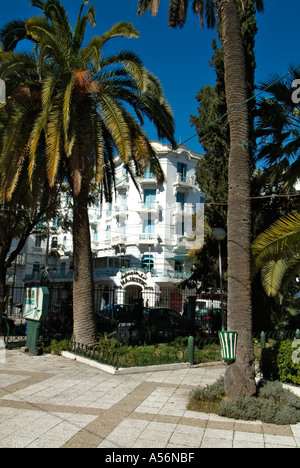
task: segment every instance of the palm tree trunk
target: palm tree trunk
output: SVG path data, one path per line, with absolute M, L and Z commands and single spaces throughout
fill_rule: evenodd
M 240 21 L 237 7 L 236 0 L 218 0 L 217 5 L 219 16 L 221 21 L 224 52 L 225 83 L 227 106 L 230 129 L 229 181 L 228 234 L 228 330 L 238 331 L 238 338 L 237 355 L 235 363 L 228 366 L 225 373 L 225 388 L 227 397 L 232 400 L 237 394 L 252 395 L 256 393 L 254 362 L 254 354 L 252 336 L 252 314 L 250 260 L 251 232 L 250 176 L 250 161 L 248 147 L 249 132 L 248 113 L 247 105 L 242 105 L 247 99 L 245 63 L 245 56 L 242 42 Z
M 73 317 L 74 323 L 73 330 L 76 341 L 85 345 L 92 346 L 96 344 L 96 331 L 95 318 L 93 268 L 91 247 L 90 230 L 88 212 L 88 188 L 83 183 L 79 193 L 73 192 L 74 207 L 73 214 L 73 241 L 74 263 L 73 294 Z

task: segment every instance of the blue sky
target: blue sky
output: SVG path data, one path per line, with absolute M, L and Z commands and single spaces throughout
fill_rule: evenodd
M 162 84 L 167 98 L 174 112 L 176 125 L 176 140 L 179 142 L 187 140 L 195 134 L 195 129 L 191 127 L 189 122 L 191 114 L 197 114 L 197 106 L 196 95 L 204 85 L 214 85 L 215 79 L 214 73 L 209 64 L 212 53 L 212 40 L 216 35 L 215 31 L 200 28 L 198 18 L 190 11 L 186 25 L 183 29 L 175 30 L 169 30 L 167 19 L 167 12 L 168 0 L 161 0 L 161 7 L 157 17 L 153 19 L 149 13 L 143 17 L 137 17 L 137 0 L 89 0 L 96 8 L 97 14 L 96 18 L 97 26 L 88 30 L 88 35 L 101 34 L 108 30 L 114 23 L 123 20 L 133 23 L 140 33 L 140 39 L 117 39 L 111 42 L 113 51 L 128 49 L 135 51 L 141 58 L 145 66 L 159 78 Z M 300 6 L 300 0 L 265 0 L 265 12 L 258 15 L 258 34 L 256 38 L 256 84 L 263 81 L 275 72 L 282 76 L 288 72 L 289 65 L 300 65 L 299 38 Z M 29 6 L 29 0 L 15 0 L 11 3 L 2 1 L 0 24 L 1 27 L 9 21 L 18 18 L 22 19 L 39 14 L 39 10 Z M 75 24 L 79 9 L 83 0 L 62 0 L 70 19 L 71 24 Z M 201 152 L 201 147 L 196 136 L 186 144 L 193 150 Z M 155 131 L 152 127 L 147 125 L 146 129 L 150 139 L 157 139 Z

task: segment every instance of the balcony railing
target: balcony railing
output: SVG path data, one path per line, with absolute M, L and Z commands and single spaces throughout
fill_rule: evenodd
M 155 245 L 158 241 L 158 237 L 157 234 L 151 233 L 144 233 L 139 235 L 139 244 Z
M 111 241 L 111 245 L 114 246 L 120 245 L 127 244 L 128 240 L 127 236 L 125 235 L 120 235 L 118 236 L 114 236 Z
M 138 212 L 143 213 L 147 212 L 148 213 L 159 213 L 159 202 L 157 201 L 153 201 L 155 202 L 139 202 L 139 205 Z
M 129 180 L 129 176 L 127 175 L 123 175 L 122 177 L 117 179 L 116 182 L 116 189 L 120 191 L 124 190 L 128 190 L 128 189 L 130 185 Z
M 174 187 L 188 190 L 192 190 L 196 185 L 196 181 L 194 176 L 183 176 L 182 174 L 178 173 L 176 179 L 176 180 L 173 184 Z

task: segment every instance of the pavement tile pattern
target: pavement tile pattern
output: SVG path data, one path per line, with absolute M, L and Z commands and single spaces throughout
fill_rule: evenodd
M 187 410 L 187 404 L 191 390 L 199 386 L 203 387 L 216 381 L 225 371 L 223 364 L 136 374 L 118 375 L 111 375 L 78 362 L 56 356 L 46 355 L 35 357 L 16 351 L 6 351 L 5 359 L 0 364 L 0 448 L 84 448 L 123 449 L 138 448 L 187 449 L 210 448 L 300 448 L 300 424 L 288 426 L 278 426 L 257 421 L 240 421 L 220 417 L 214 414 L 199 413 Z

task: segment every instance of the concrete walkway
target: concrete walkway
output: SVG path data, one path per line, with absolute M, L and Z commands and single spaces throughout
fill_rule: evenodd
M 136 448 L 196 449 L 201 448 L 293 448 L 300 447 L 300 424 L 289 426 L 279 426 L 257 422 L 238 421 L 219 417 L 215 415 L 188 411 L 186 407 L 191 389 L 213 383 L 224 371 L 223 364 L 218 365 L 126 375 L 110 375 L 81 363 L 52 355 L 33 357 L 18 351 L 6 351 L 5 356 L 0 362 L 0 448 Z

